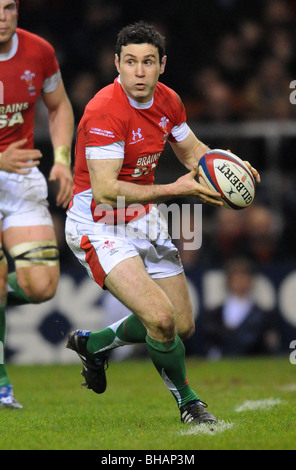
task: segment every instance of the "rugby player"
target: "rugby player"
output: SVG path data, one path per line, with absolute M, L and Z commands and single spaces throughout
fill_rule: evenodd
M 6 332 L 5 309 L 7 304 L 19 305 L 27 303 L 39 303 L 50 299 L 55 294 L 59 277 L 59 254 L 52 219 L 48 209 L 47 197 L 48 193 L 46 180 L 38 168 L 42 156 L 40 151 L 34 148 L 34 113 L 36 101 L 41 96 L 48 110 L 50 135 L 54 151 L 54 160 L 49 179 L 59 184 L 56 201 L 58 206 L 67 207 L 70 199 L 73 182 L 71 167 L 71 150 L 74 122 L 72 107 L 65 91 L 54 49 L 47 41 L 29 32 L 17 27 L 18 17 L 18 0 L 0 0 L 0 77 L 1 85 L 0 108 L 0 294 L 0 341 L 3 348 Z M 23 407 L 16 399 L 4 364 L 0 364 L 0 408 L 18 408 Z M 15 263 L 15 272 L 8 274 L 8 265 L 3 249 L 7 250 Z
M 157 208 L 156 204 L 173 198 L 191 196 L 217 207 L 221 206 L 218 193 L 202 186 L 196 180 L 199 158 L 210 149 L 196 137 L 186 122 L 186 113 L 180 97 L 171 89 L 159 81 L 160 75 L 164 73 L 166 64 L 165 41 L 162 35 L 152 26 L 141 21 L 123 28 L 117 38 L 115 64 L 119 75 L 112 84 L 99 91 L 86 107 L 85 112 L 78 127 L 76 147 L 73 197 L 67 213 L 66 228 L 67 243 L 93 280 L 103 288 L 107 289 L 133 313 L 101 331 L 95 332 L 77 330 L 69 333 L 67 347 L 77 352 L 83 363 L 83 374 L 87 387 L 100 394 L 106 390 L 106 368 L 109 350 L 126 344 L 146 343 L 148 353 L 165 384 L 176 400 L 182 423 L 216 423 L 216 417 L 207 411 L 205 404 L 191 387 L 186 375 L 184 340 L 194 333 L 194 322 L 190 298 L 182 264 L 177 250 L 167 233 L 167 225 Z M 189 171 L 171 184 L 154 185 L 154 172 L 166 142 L 170 144 L 177 157 Z

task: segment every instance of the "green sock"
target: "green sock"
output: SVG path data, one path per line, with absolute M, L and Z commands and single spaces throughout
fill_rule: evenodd
M 87 350 L 91 353 L 96 353 L 102 350 L 109 350 L 123 345 L 139 343 L 145 343 L 145 338 L 147 334 L 146 329 L 136 315 L 132 314 L 98 332 L 91 332 L 87 344 Z
M 17 276 L 15 272 L 13 272 L 8 275 L 8 288 L 7 301 L 8 305 L 20 305 L 32 303 L 32 302 L 25 294 L 18 284 L 17 280 Z
M 152 339 L 147 335 L 146 339 L 147 349 L 150 356 L 156 368 L 168 389 L 171 391 L 179 407 L 194 399 L 200 399 L 191 388 L 188 383 L 186 375 L 185 354 L 185 348 L 183 343 L 177 335 L 173 341 L 171 341 L 162 343 Z
M 8 385 L 10 385 L 10 383 L 6 370 L 4 363 L 4 347 L 5 343 L 6 327 L 5 308 L 6 304 L 0 306 L 0 387 Z

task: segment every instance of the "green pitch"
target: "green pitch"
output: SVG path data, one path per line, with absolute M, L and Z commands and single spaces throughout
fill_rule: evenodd
M 108 386 L 106 393 L 99 396 L 81 386 L 80 365 L 36 366 L 10 366 L 9 370 L 17 398 L 25 408 L 21 410 L 0 409 L 0 450 L 160 450 L 255 449 L 295 449 L 296 424 L 296 365 L 291 365 L 288 357 L 262 359 L 209 362 L 190 358 L 187 363 L 188 378 L 202 400 L 208 402 L 210 411 L 221 420 L 216 427 L 207 425 L 189 426 L 181 423 L 175 401 L 165 387 L 150 361 L 129 361 L 121 363 L 111 362 L 107 372 Z

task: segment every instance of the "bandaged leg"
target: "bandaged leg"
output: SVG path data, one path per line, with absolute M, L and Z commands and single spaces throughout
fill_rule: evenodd
M 21 268 L 31 268 L 37 266 L 41 266 L 50 267 L 59 265 L 59 254 L 57 244 L 55 240 L 42 240 L 40 241 L 28 242 L 17 245 L 10 250 L 9 251 L 10 256 L 14 259 L 16 269 Z M 33 301 L 24 292 L 18 283 L 16 272 L 13 272 L 8 275 L 8 290 L 7 301 L 8 305 L 21 305 L 30 303 Z

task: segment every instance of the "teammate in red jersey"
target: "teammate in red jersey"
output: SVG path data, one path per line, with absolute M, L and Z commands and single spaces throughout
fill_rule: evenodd
M 0 0 L 0 78 L 1 84 L 0 107 L 0 305 L 0 345 L 3 349 L 5 337 L 5 310 L 6 304 L 38 303 L 50 299 L 55 293 L 59 277 L 58 249 L 51 216 L 48 210 L 47 195 L 47 185 L 44 177 L 37 167 L 42 156 L 39 150 L 34 148 L 33 136 L 34 128 L 34 112 L 37 99 L 41 96 L 48 110 L 50 134 L 54 150 L 54 164 L 51 170 L 49 179 L 58 181 L 59 187 L 56 204 L 66 207 L 70 200 L 73 181 L 71 169 L 71 147 L 73 135 L 74 119 L 71 105 L 66 94 L 53 47 L 43 39 L 29 32 L 17 28 L 18 4 L 15 0 Z M 14 397 L 12 387 L 4 364 L 0 364 L 0 407 L 19 408 L 21 406 Z M 7 261 L 3 251 L 3 246 L 15 261 L 16 272 L 8 274 Z
M 186 377 L 185 354 L 182 338 L 187 338 L 195 331 L 191 304 L 183 268 L 176 249 L 167 233 L 167 226 L 155 204 L 175 197 L 195 196 L 201 201 L 220 206 L 219 194 L 203 187 L 195 180 L 198 170 L 198 161 L 209 148 L 197 139 L 186 122 L 186 115 L 183 104 L 175 92 L 158 81 L 160 74 L 164 73 L 166 62 L 164 39 L 153 27 L 141 21 L 121 29 L 117 40 L 115 62 L 119 75 L 115 82 L 99 92 L 88 104 L 78 128 L 73 197 L 67 214 L 66 229 L 67 242 L 90 276 L 102 287 L 107 289 L 133 313 L 107 328 L 98 332 L 79 330 L 69 333 L 67 347 L 77 352 L 83 363 L 83 373 L 87 387 L 98 393 L 103 393 L 106 388 L 105 368 L 109 351 L 118 346 L 135 343 L 146 343 L 148 353 L 164 382 L 175 398 L 181 415 L 181 421 L 187 423 L 216 422 L 216 418 L 205 409 L 205 405 L 190 386 Z M 176 155 L 189 171 L 171 184 L 161 185 L 154 184 L 153 175 L 166 141 L 170 144 Z M 251 169 L 258 179 L 257 170 Z

